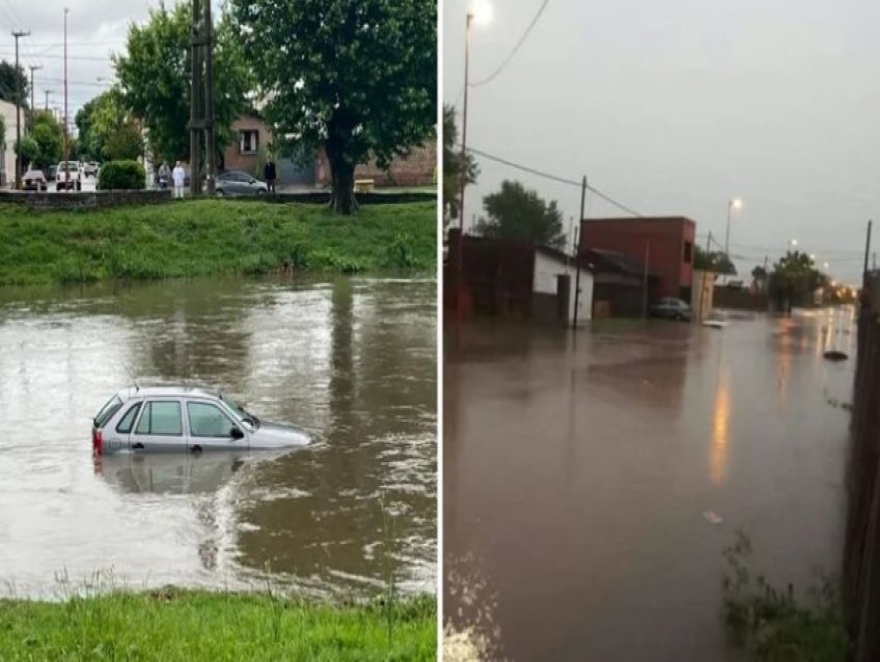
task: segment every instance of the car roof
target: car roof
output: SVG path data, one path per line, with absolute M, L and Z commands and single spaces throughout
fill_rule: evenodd
M 213 399 L 220 399 L 220 393 L 205 387 L 172 384 L 170 385 L 148 386 L 131 386 L 121 390 L 116 394 L 123 402 L 136 397 L 199 397 Z

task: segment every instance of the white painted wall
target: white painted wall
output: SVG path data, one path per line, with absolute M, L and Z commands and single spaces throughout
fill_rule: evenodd
M 534 292 L 550 294 L 557 294 L 557 276 L 567 274 L 571 277 L 571 283 L 569 310 L 569 320 L 574 318 L 576 274 L 576 269 L 574 265 L 568 265 L 543 253 L 536 251 L 533 287 Z M 591 319 L 593 292 L 593 277 L 590 271 L 581 268 L 580 281 L 580 287 L 581 293 L 578 299 L 578 324 L 585 323 Z
M 0 144 L 0 184 L 5 186 L 14 183 L 15 171 L 15 152 L 14 148 L 16 133 L 16 105 L 5 101 L 0 101 L 0 115 L 2 115 L 5 127 L 5 141 Z M 24 126 L 25 112 L 22 109 L 22 123 Z

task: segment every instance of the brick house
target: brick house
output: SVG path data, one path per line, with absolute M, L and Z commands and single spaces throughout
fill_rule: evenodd
M 431 140 L 426 145 L 415 148 L 408 157 L 395 159 L 387 172 L 376 167 L 375 162 L 358 165 L 355 172 L 355 179 L 373 179 L 377 187 L 409 186 L 429 186 L 435 183 L 437 156 L 436 140 Z M 263 156 L 272 144 L 272 132 L 261 117 L 258 111 L 253 111 L 238 118 L 231 126 L 236 140 L 224 151 L 222 166 L 224 170 L 241 170 L 263 176 L 257 169 L 261 167 Z M 331 181 L 329 164 L 323 149 L 319 149 L 313 159 L 299 159 L 281 158 L 277 160 L 278 185 L 295 185 L 307 187 L 328 187 Z
M 585 219 L 581 226 L 581 252 L 587 255 L 591 250 L 612 251 L 646 266 L 651 277 L 650 298 L 675 297 L 690 302 L 693 273 L 694 243 L 697 226 L 694 221 L 684 217 L 650 217 L 644 218 Z
M 239 170 L 249 172 L 255 172 L 260 163 L 261 150 L 265 150 L 271 144 L 271 134 L 265 123 L 255 111 L 241 116 L 234 121 L 231 128 L 235 139 L 226 149 L 223 156 L 223 168 L 229 170 Z

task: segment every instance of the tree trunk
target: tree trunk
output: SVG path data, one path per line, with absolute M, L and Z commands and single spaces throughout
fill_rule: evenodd
M 334 158 L 330 156 L 331 178 L 332 184 L 331 207 L 335 212 L 345 215 L 350 215 L 357 210 L 357 206 L 354 197 L 354 166 L 343 155 L 338 155 Z

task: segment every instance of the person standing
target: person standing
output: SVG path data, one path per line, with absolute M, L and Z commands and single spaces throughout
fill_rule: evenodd
M 163 161 L 159 169 L 158 174 L 159 187 L 163 190 L 169 187 L 171 179 L 171 170 L 167 162 L 168 161 Z
M 184 196 L 185 172 L 180 161 L 177 161 L 174 169 L 172 175 L 174 186 L 174 198 L 178 199 L 182 199 Z
M 267 161 L 264 167 L 264 178 L 267 184 L 269 193 L 274 195 L 276 192 L 275 182 L 276 178 L 276 167 L 273 159 L 270 157 Z

